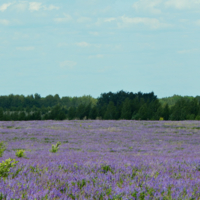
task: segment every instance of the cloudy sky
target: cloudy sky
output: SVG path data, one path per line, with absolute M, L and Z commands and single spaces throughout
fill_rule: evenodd
M 1 0 L 0 5 L 0 95 L 17 94 L 31 94 L 38 93 L 42 96 L 58 94 L 62 96 L 75 96 L 90 95 L 97 97 L 104 92 L 115 92 L 121 90 L 136 92 L 154 92 L 159 97 L 171 96 L 175 94 L 193 96 L 200 95 L 200 0 L 75 0 L 41 0 L 37 1 Z

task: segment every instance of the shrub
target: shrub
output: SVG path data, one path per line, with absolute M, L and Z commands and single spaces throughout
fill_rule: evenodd
M 83 180 L 77 182 L 77 185 L 80 190 L 82 190 L 83 187 L 86 186 L 86 182 L 84 178 Z
M 8 177 L 10 170 L 13 166 L 14 168 L 18 162 L 19 161 L 15 161 L 15 159 L 12 159 L 10 158 L 6 160 L 1 163 L 0 164 L 0 177 L 6 178 L 7 177 Z
M 195 119 L 196 120 L 200 120 L 200 115 L 197 115 Z
M 0 157 L 2 157 L 4 152 L 6 149 L 4 142 L 2 142 L 4 141 L 0 142 Z
M 101 168 L 103 173 L 105 173 L 105 174 L 110 171 L 112 173 L 114 173 L 113 170 L 110 165 L 103 165 Z
M 59 146 L 61 145 L 61 142 L 57 142 L 57 144 L 56 145 L 52 145 L 52 150 L 51 148 L 50 152 L 55 153 L 59 150 Z
M 15 155 L 19 158 L 24 157 L 25 157 L 25 153 L 24 155 L 25 150 L 19 149 L 21 150 L 17 150 Z

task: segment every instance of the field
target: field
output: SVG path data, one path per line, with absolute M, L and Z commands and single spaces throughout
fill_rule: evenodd
M 25 199 L 29 200 L 52 199 L 74 199 L 81 200 L 90 199 L 94 200 L 147 199 L 163 199 L 167 200 L 178 199 L 200 199 L 200 122 L 196 121 L 173 122 L 169 121 L 92 121 L 88 120 L 84 121 L 78 121 L 42 121 L 20 122 L 0 122 L 0 141 L 7 143 L 5 151 L 0 159 L 0 163 L 9 158 L 19 161 L 15 166 L 11 167 L 7 176 L 0 177 L 0 199 Z M 52 144 L 55 145 L 59 140 L 61 144 L 55 153 L 51 152 Z M 25 150 L 23 158 L 17 157 L 16 152 L 20 149 Z

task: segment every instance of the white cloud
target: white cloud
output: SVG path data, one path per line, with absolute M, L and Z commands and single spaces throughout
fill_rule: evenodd
M 116 18 L 107 18 L 103 21 L 106 22 L 111 22 L 116 20 Z
M 91 20 L 91 18 L 85 17 L 81 17 L 77 19 L 78 24 L 79 23 L 90 22 Z
M 32 11 L 39 11 L 42 7 L 42 3 L 36 2 L 30 2 L 29 5 L 29 10 Z
M 48 6 L 49 7 L 45 6 L 44 5 L 44 10 L 50 10 L 48 11 L 55 10 L 59 10 L 59 7 L 52 5 Z
M 60 43 L 58 43 L 57 46 L 60 47 L 64 47 L 69 46 L 69 44 L 64 42 Z
M 165 6 L 168 7 L 172 7 L 180 10 L 184 9 L 188 9 L 195 8 L 198 6 L 199 8 L 200 4 L 200 0 L 167 0 L 169 1 L 165 2 Z
M 7 8 L 13 3 L 6 3 L 0 6 L 0 11 L 2 11 L 2 12 L 6 10 L 7 10 Z
M 103 73 L 111 71 L 110 72 L 114 69 L 112 66 L 104 66 L 106 67 L 102 67 L 98 69 L 97 70 L 98 73 Z M 116 68 L 115 67 L 115 69 L 116 69 Z
M 120 18 L 122 23 L 118 23 L 118 26 L 121 28 L 128 26 L 132 24 L 142 24 L 148 26 L 153 29 L 163 28 L 165 27 L 169 27 L 170 25 L 163 23 L 161 23 L 158 19 L 154 18 L 145 18 L 139 17 L 131 18 L 124 16 L 123 16 Z
M 133 18 L 125 16 L 120 16 L 122 17 L 113 18 L 115 17 L 107 18 L 98 18 L 97 22 L 95 24 L 99 26 L 100 25 L 104 23 L 111 22 L 109 23 L 113 22 L 116 23 L 119 28 L 131 27 L 129 26 L 133 25 L 142 24 L 149 27 L 153 29 L 156 29 L 170 27 L 172 26 L 169 24 L 164 23 L 160 21 L 160 20 L 156 18 L 138 17 L 133 17 Z
M 96 54 L 98 55 L 93 55 L 89 56 L 90 60 L 92 58 L 103 58 L 105 56 L 101 54 Z
M 55 18 L 54 21 L 58 23 L 67 22 L 73 19 L 72 18 L 70 15 L 66 14 L 63 15 L 66 17 L 60 18 Z
M 28 6 L 27 2 L 20 2 L 19 4 L 15 4 L 14 6 L 14 10 L 15 9 L 19 11 L 23 11 L 26 10 Z
M 161 12 L 161 10 L 157 8 L 162 2 L 161 0 L 140 0 L 138 1 L 133 4 L 133 8 L 138 11 L 142 11 L 141 10 L 153 13 L 154 14 L 160 14 Z
M 32 46 L 29 46 L 25 47 L 16 47 L 17 50 L 24 51 L 31 51 L 35 49 L 36 48 Z
M 172 8 L 180 10 L 189 9 L 199 9 L 200 7 L 200 0 L 165 0 L 167 1 L 159 0 L 139 0 L 133 4 L 133 8 L 138 11 L 141 12 L 139 11 L 149 12 L 155 14 L 161 14 L 163 9 L 168 8 Z
M 65 68 L 70 69 L 77 65 L 77 63 L 73 61 L 66 60 L 66 61 L 61 62 L 60 65 L 61 68 L 64 68 L 67 69 Z
M 106 22 L 106 23 L 109 22 L 110 23 L 115 21 L 119 18 L 111 17 L 109 18 L 98 18 L 95 24 L 95 25 L 99 26 Z
M 199 26 L 200 26 L 200 20 L 198 20 L 194 23 Z
M 13 8 L 14 6 L 14 10 L 15 9 L 19 11 L 23 11 L 27 9 L 28 6 L 29 8 L 29 10 L 32 11 L 38 11 L 42 9 L 42 10 L 46 10 L 50 11 L 53 10 L 57 10 L 60 8 L 58 7 L 53 5 L 45 6 L 47 5 L 42 5 L 42 3 L 38 2 L 29 2 L 29 3 L 26 1 L 21 1 L 20 3 L 14 4 Z
M 176 53 L 180 54 L 187 54 L 194 53 L 199 51 L 199 49 L 191 49 L 187 50 L 181 50 Z
M 99 36 L 99 32 L 90 32 L 88 33 L 95 36 Z
M 9 25 L 10 22 L 8 20 L 4 19 L 0 19 L 0 24 L 5 25 Z
M 86 42 L 79 42 L 81 43 L 76 43 L 76 45 L 82 47 L 86 47 L 90 46 L 90 44 Z

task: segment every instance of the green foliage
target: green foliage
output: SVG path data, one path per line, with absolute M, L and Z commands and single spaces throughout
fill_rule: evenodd
M 117 111 L 115 106 L 113 102 L 111 101 L 110 101 L 107 107 L 107 109 L 105 113 L 104 118 L 105 119 L 109 120 L 110 119 L 116 119 L 116 117 Z
M 88 118 L 90 112 L 91 106 L 91 104 L 87 105 L 82 104 L 78 106 L 76 112 L 76 116 L 77 118 L 83 120 L 81 119 Z
M 196 120 L 200 120 L 200 115 L 197 115 L 195 119 Z
M 55 153 L 59 150 L 59 146 L 61 145 L 61 142 L 57 142 L 57 144 L 56 145 L 52 145 L 52 150 L 51 148 L 50 152 Z
M 5 197 L 4 196 L 1 192 L 0 196 L 0 200 L 5 200 L 7 198 Z
M 145 102 L 144 106 L 143 104 L 139 110 L 138 114 L 138 118 L 142 120 L 146 120 L 149 119 L 150 114 L 149 116 L 149 110 L 147 105 Z
M 154 199 L 154 197 L 155 189 L 146 187 L 146 191 L 140 192 L 140 194 L 136 191 L 132 193 L 132 197 L 134 197 L 136 199 L 141 200 L 145 200 L 145 197 L 148 196 L 151 198 L 149 199 Z
M 86 186 L 86 182 L 84 178 L 83 180 L 77 182 L 77 185 L 80 190 L 82 190 L 83 187 Z
M 170 111 L 168 104 L 166 104 L 163 109 L 162 115 L 164 119 L 164 120 L 168 120 L 169 119 Z
M 48 119 L 55 120 L 64 120 L 66 117 L 65 110 L 59 105 L 57 105 L 53 107 L 50 112 L 46 113 L 45 117 L 44 115 L 44 119 L 50 120 Z
M 105 173 L 105 174 L 109 172 L 110 171 L 112 173 L 114 173 L 113 170 L 110 165 L 102 165 L 101 168 L 103 173 Z
M 1 122 L 4 118 L 3 108 L 0 108 L 0 120 Z
M 128 98 L 126 98 L 124 102 L 123 103 L 123 104 L 121 112 L 121 119 L 125 119 L 130 120 L 132 116 L 133 111 L 133 107 L 130 99 Z
M 198 100 L 196 99 L 189 100 L 185 99 L 180 99 L 180 100 L 175 103 L 175 104 L 171 109 L 171 113 L 169 119 L 172 120 L 194 120 L 198 114 L 200 108 Z
M 73 200 L 75 200 L 77 198 L 72 194 L 67 195 Z
M 122 196 L 121 195 L 117 195 L 115 196 L 111 199 L 107 199 L 110 200 L 123 200 Z
M 2 157 L 4 152 L 6 149 L 6 147 L 3 141 L 1 142 L 0 143 L 0 157 Z
M 97 115 L 98 117 L 98 111 L 96 106 L 95 106 L 91 108 L 89 113 L 89 117 L 87 118 L 92 119 L 94 119 L 92 120 L 96 119 Z
M 142 171 L 137 168 L 137 167 L 133 167 L 131 177 L 133 179 L 136 177 L 139 172 L 140 172 Z
M 30 169 L 30 171 L 33 173 L 38 173 L 38 174 L 43 170 L 41 169 L 37 166 L 36 167 L 32 166 L 30 166 L 31 171 Z
M 76 115 L 76 108 L 74 107 L 70 107 L 68 111 L 68 115 L 67 116 L 69 120 L 71 120 L 75 119 Z
M 161 117 L 165 120 L 200 120 L 200 96 L 193 97 L 185 96 L 184 97 L 177 95 L 170 97 L 158 99 L 154 92 L 148 93 L 142 93 L 140 92 L 136 93 L 121 91 L 114 93 L 110 92 L 101 94 L 99 98 L 95 99 L 90 96 L 74 97 L 64 97 L 60 98 L 58 94 L 54 95 L 49 95 L 45 97 L 42 97 L 38 94 L 26 96 L 18 95 L 0 96 L 0 121 L 8 121 L 12 120 L 16 121 L 21 120 L 62 120 L 67 119 L 71 120 L 78 119 L 102 119 L 113 120 L 122 119 L 131 120 L 129 119 L 138 120 L 159 120 Z
M 170 108 L 176 104 L 176 102 L 177 102 L 181 100 L 183 100 L 181 99 L 192 101 L 190 100 L 194 99 L 194 97 L 188 96 L 173 95 L 172 97 L 168 97 L 159 99 L 159 101 L 163 107 L 164 106 L 167 104 L 168 104 Z
M 12 159 L 10 158 L 6 160 L 1 163 L 0 164 L 0 177 L 6 178 L 7 176 L 8 178 L 9 173 L 11 168 L 15 167 L 18 162 L 19 161 L 15 161 L 15 159 Z
M 15 155 L 19 158 L 25 157 L 25 152 L 24 154 L 25 150 L 20 149 L 16 151 Z

